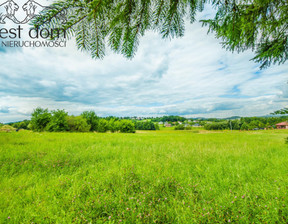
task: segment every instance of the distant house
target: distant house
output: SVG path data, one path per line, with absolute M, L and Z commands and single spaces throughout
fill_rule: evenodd
M 277 129 L 288 129 L 288 122 L 286 121 L 284 122 L 283 122 L 276 124 Z
M 163 122 L 160 122 L 157 124 L 162 125 L 163 125 Z
M 165 122 L 164 126 L 167 127 L 172 127 L 172 125 L 166 122 Z
M 200 124 L 197 123 L 192 126 L 194 127 L 200 127 Z

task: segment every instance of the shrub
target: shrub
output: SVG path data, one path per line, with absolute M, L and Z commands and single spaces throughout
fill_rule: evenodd
M 249 127 L 245 121 L 241 126 L 240 130 L 249 130 Z
M 17 130 L 13 127 L 9 125 L 4 125 L 0 127 L 0 132 L 12 132 Z
M 88 125 L 90 125 L 90 131 L 97 131 L 98 129 L 99 118 L 94 111 L 84 111 L 81 115 L 82 117 L 86 119 Z
M 231 122 L 231 127 L 230 125 L 229 123 L 229 127 L 231 128 L 232 125 L 232 129 L 235 130 L 240 130 L 240 124 L 238 120 L 233 120 L 229 122 L 230 123 Z
M 58 110 L 60 109 L 52 111 L 52 115 L 51 120 L 48 125 L 47 124 L 46 130 L 52 132 L 59 132 L 68 131 L 69 129 L 68 123 L 67 120 L 68 113 L 63 110 Z
M 157 130 L 157 126 L 151 121 L 146 121 L 148 122 L 135 122 L 135 129 L 138 130 Z M 159 127 L 158 125 L 158 129 L 159 131 Z
M 10 125 L 17 129 L 30 129 L 28 127 L 30 123 L 30 121 L 28 120 L 24 120 L 20 122 L 13 123 Z
M 70 131 L 75 132 L 86 132 L 90 131 L 91 126 L 87 124 L 86 118 L 85 120 L 82 116 L 68 116 L 66 117 L 68 125 Z
M 120 131 L 120 127 L 121 123 L 120 120 L 118 120 L 114 122 L 115 128 L 117 132 Z
M 116 119 L 110 119 L 108 123 L 108 129 L 113 133 L 118 131 L 119 129 L 119 122 L 117 121 L 114 120 Z
M 120 132 L 123 133 L 135 133 L 135 126 L 133 122 L 129 120 L 121 120 L 120 123 Z
M 156 130 L 160 130 L 160 128 L 158 124 L 159 123 L 154 123 L 155 127 Z
M 44 109 L 39 107 L 35 109 L 34 109 L 29 127 L 34 131 L 43 131 L 49 123 L 51 120 L 51 113 L 48 112 L 48 109 Z
M 108 121 L 105 119 L 100 119 L 98 123 L 98 126 L 97 131 L 101 133 L 104 133 L 108 131 L 109 125 Z
M 227 121 L 223 122 L 214 122 L 205 124 L 204 127 L 207 130 L 221 130 L 230 129 L 229 125 Z
M 185 128 L 183 124 L 179 125 L 178 125 L 174 127 L 174 130 L 185 130 Z

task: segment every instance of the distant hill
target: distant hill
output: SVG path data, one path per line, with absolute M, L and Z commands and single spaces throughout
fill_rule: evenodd
M 233 117 L 224 118 L 225 120 L 229 120 L 240 119 L 242 117 L 238 116 L 231 116 Z

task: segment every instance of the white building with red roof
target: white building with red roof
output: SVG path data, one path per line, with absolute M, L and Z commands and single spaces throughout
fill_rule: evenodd
M 277 129 L 288 129 L 288 122 L 286 121 L 284 122 L 283 122 L 276 124 Z

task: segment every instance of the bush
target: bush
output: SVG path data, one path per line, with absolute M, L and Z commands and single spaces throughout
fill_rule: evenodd
M 68 131 L 69 129 L 68 123 L 67 120 L 68 113 L 63 110 L 58 110 L 52 111 L 52 115 L 51 120 L 48 125 L 47 124 L 46 130 L 52 132 L 59 132 Z
M 69 129 L 69 131 L 76 132 L 89 132 L 91 127 L 92 126 L 88 125 L 86 119 L 85 119 L 81 116 L 68 116 L 66 117 Z
M 105 119 L 100 119 L 98 123 L 98 126 L 97 131 L 101 133 L 104 133 L 108 131 L 109 125 L 108 121 Z
M 178 125 L 174 127 L 174 130 L 185 130 L 185 128 L 183 124 L 179 125 Z
M 205 124 L 204 127 L 206 130 L 221 130 L 230 129 L 229 125 L 227 121 L 223 122 L 216 122 Z
M 240 130 L 240 124 L 238 120 L 231 120 L 233 121 L 229 121 L 231 122 L 231 126 L 230 125 L 229 123 L 229 127 L 231 128 L 232 125 L 232 130 Z
M 240 130 L 249 130 L 249 127 L 247 123 L 245 121 L 241 126 Z
M 133 122 L 129 120 L 121 120 L 120 123 L 120 132 L 123 133 L 135 133 L 135 126 Z
M 158 125 L 156 126 L 152 121 L 148 121 L 146 122 L 135 122 L 135 129 L 138 130 L 157 130 L 157 126 L 159 131 L 159 127 Z
M 30 123 L 30 121 L 28 120 L 24 120 L 20 122 L 13 123 L 10 125 L 17 129 L 30 129 L 28 127 Z
M 43 109 L 39 107 L 33 111 L 31 121 L 29 127 L 30 128 L 34 131 L 44 131 L 44 130 L 51 120 L 51 113 L 48 112 L 48 109 Z
M 81 115 L 82 117 L 86 119 L 88 125 L 90 125 L 90 131 L 97 131 L 98 129 L 99 118 L 94 111 L 84 111 Z
M 160 130 L 160 128 L 158 124 L 159 123 L 154 123 L 155 127 L 156 130 Z
M 0 132 L 13 132 L 17 130 L 13 127 L 9 125 L 4 125 L 0 127 Z
M 114 120 L 116 119 L 110 119 L 108 123 L 110 123 L 108 125 L 108 129 L 113 133 L 119 131 L 119 122 L 117 121 Z

